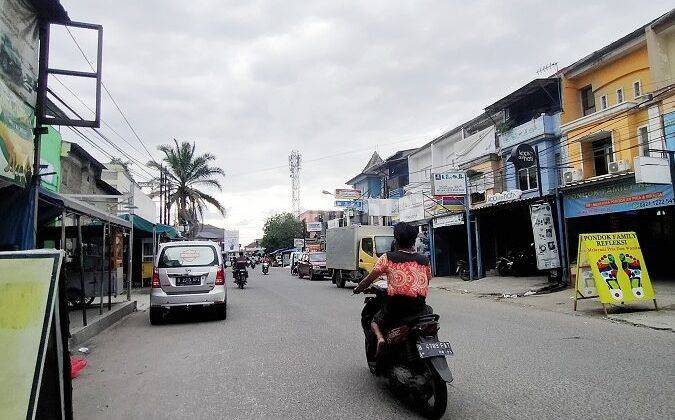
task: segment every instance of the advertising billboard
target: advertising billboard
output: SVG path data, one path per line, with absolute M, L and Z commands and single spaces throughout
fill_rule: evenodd
M 224 252 L 238 252 L 240 247 L 239 236 L 239 230 L 224 230 L 223 244 L 223 248 Z
M 36 87 L 38 63 L 38 36 L 36 15 L 27 7 L 31 3 L 15 0 L 0 0 L 0 153 L 0 176 L 16 181 L 25 181 L 26 174 L 31 168 L 33 157 L 33 135 L 32 131 L 36 98 Z
M 335 192 L 335 199 L 338 200 L 353 200 L 358 199 L 362 196 L 361 191 L 354 189 L 336 189 Z
M 432 195 L 438 195 L 442 196 L 449 195 L 466 195 L 466 174 L 462 171 L 448 171 L 441 173 L 434 173 L 432 179 Z

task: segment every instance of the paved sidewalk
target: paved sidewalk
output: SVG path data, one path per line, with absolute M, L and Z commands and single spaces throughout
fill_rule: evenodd
M 546 281 L 539 278 L 532 278 L 494 277 L 469 282 L 465 282 L 458 278 L 433 278 L 431 287 L 453 293 L 464 294 L 471 294 L 478 297 L 489 298 L 506 303 L 535 308 L 576 316 L 605 317 L 603 308 L 596 298 L 578 301 L 577 311 L 573 311 L 573 300 L 574 292 L 572 288 L 568 288 L 548 293 L 543 285 Z M 654 285 L 659 310 L 655 311 L 652 301 L 641 303 L 632 303 L 628 305 L 610 305 L 606 319 L 655 329 L 675 331 L 675 281 L 656 281 Z M 534 291 L 538 294 L 523 296 L 528 291 Z

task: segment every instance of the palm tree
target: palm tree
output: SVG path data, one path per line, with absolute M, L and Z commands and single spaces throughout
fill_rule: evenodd
M 209 163 L 215 160 L 215 156 L 209 153 L 198 155 L 195 152 L 196 147 L 194 142 L 184 141 L 180 143 L 174 138 L 174 145 L 162 145 L 157 148 L 164 154 L 161 162 L 150 161 L 147 166 L 160 170 L 164 170 L 170 184 L 169 189 L 168 205 L 177 207 L 179 225 L 189 225 L 189 236 L 193 236 L 203 217 L 203 213 L 209 203 L 213 206 L 224 216 L 226 208 L 214 197 L 199 189 L 200 186 L 214 187 L 221 192 L 222 188 L 218 178 L 225 175 L 222 168 L 210 166 Z

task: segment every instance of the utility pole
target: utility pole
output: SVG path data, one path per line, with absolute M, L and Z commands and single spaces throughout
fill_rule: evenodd
M 290 175 L 292 182 L 292 207 L 293 215 L 297 218 L 300 213 L 300 179 L 301 157 L 300 153 L 296 150 L 293 150 L 289 156 L 289 165 Z
M 163 224 L 164 222 L 164 211 L 163 207 L 164 199 L 163 195 L 164 191 L 164 179 L 163 166 L 160 166 L 159 185 L 159 223 Z

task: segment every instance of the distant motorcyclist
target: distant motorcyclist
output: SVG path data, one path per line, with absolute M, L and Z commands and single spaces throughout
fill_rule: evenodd
M 404 222 L 400 222 L 394 226 L 394 233 L 396 250 L 388 252 L 380 257 L 371 273 L 354 288 L 354 293 L 359 293 L 367 288 L 378 278 L 382 275 L 386 275 L 388 282 L 388 298 L 384 306 L 374 317 L 371 327 L 377 338 L 377 349 L 379 354 L 386 341 L 381 330 L 387 330 L 396 326 L 401 319 L 425 312 L 427 310 L 426 299 L 431 273 L 429 261 L 425 256 L 415 252 L 414 248 L 418 229 Z
M 248 265 L 248 260 L 247 258 L 242 251 L 240 251 L 234 262 L 233 268 L 236 269 L 241 269 L 245 270 Z

